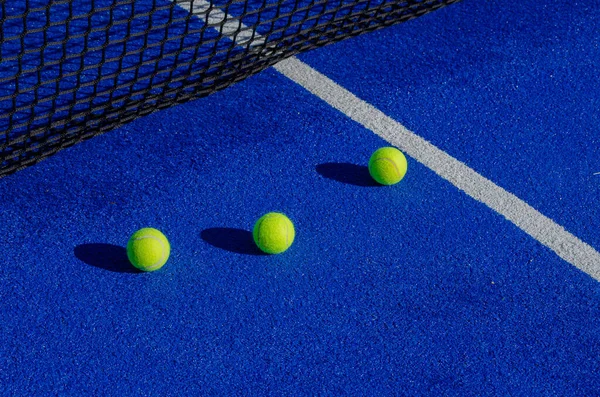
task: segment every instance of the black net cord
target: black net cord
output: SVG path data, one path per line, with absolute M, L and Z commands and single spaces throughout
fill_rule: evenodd
M 64 149 L 161 109 L 209 95 L 244 79 L 290 56 L 348 38 L 418 17 L 459 0 L 223 0 L 90 0 L 83 2 L 75 0 L 26 0 L 19 2 L 0 0 L 0 133 L 0 178 L 32 165 Z

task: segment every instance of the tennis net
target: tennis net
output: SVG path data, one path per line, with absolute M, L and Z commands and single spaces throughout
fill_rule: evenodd
M 0 0 L 0 178 L 31 165 L 63 149 L 163 108 L 211 94 L 264 69 L 287 57 L 349 37 L 414 18 L 459 0 L 85 0 Z

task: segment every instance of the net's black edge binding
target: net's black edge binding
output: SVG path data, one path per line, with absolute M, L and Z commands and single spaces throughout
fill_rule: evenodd
M 72 0 L 0 0 L 0 178 L 36 163 L 60 150 L 120 126 L 155 111 L 211 94 L 298 53 L 414 18 L 460 0 L 90 0 L 83 2 Z

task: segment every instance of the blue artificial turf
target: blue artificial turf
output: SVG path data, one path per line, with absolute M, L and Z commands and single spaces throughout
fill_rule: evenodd
M 324 52 L 315 51 L 299 56 L 306 62 L 429 141 L 527 202 L 596 248 L 600 249 L 600 174 L 600 137 L 600 80 L 596 65 L 600 64 L 600 51 L 598 47 L 599 6 L 596 0 L 562 1 L 558 0 L 540 1 L 535 0 L 491 2 L 471 0 L 464 1 L 394 29 L 380 31 L 360 39 L 343 42 Z
M 129 125 L 66 150 L 33 167 L 0 180 L 0 338 L 0 395 L 437 395 L 476 396 L 595 395 L 600 385 L 600 286 L 481 203 L 477 203 L 411 158 L 405 180 L 393 187 L 376 186 L 367 178 L 365 167 L 371 152 L 386 143 L 273 71 L 267 71 L 225 91 L 139 119 Z M 509 72 L 483 73 L 482 66 L 454 59 L 422 57 L 448 74 L 410 79 L 396 63 L 375 58 L 368 74 L 366 66 L 374 42 L 417 46 L 419 37 L 434 37 L 427 27 L 443 25 L 452 30 L 465 14 L 483 15 L 481 2 L 469 1 L 412 22 L 302 56 L 337 80 L 457 157 L 524 198 L 598 246 L 585 230 L 596 223 L 581 215 L 579 204 L 563 198 L 563 212 L 557 211 L 547 177 L 531 192 L 523 185 L 546 167 L 545 158 L 526 156 L 538 145 L 515 133 L 504 139 L 493 139 L 495 129 L 480 128 L 481 119 L 494 127 L 500 114 L 492 102 L 477 102 L 482 111 L 474 112 L 465 98 L 435 94 L 452 83 L 451 74 L 470 65 L 472 75 L 488 82 Z M 150 274 L 133 271 L 124 258 L 124 247 L 130 234 L 145 225 L 162 229 L 172 244 L 172 258 L 162 270 Z M 296 223 L 297 241 L 284 255 L 260 255 L 249 242 L 252 225 L 261 214 L 274 210 L 286 213 Z M 510 143 L 522 151 L 504 166 L 512 170 L 503 174 L 493 153 L 511 154 Z M 507 97 L 517 113 L 534 105 L 539 96 L 524 101 Z M 418 49 L 386 52 L 388 57 L 420 59 Z M 587 192 L 572 188 L 587 204 L 587 214 L 598 214 Z M 474 39 L 461 50 L 482 51 L 483 43 Z M 469 27 L 481 40 L 484 28 L 471 21 Z M 324 60 L 329 52 L 346 71 Z M 586 156 L 595 148 L 589 143 L 580 150 Z M 477 91 L 464 78 L 460 87 Z M 435 51 L 420 42 L 419 51 Z M 565 165 L 558 154 L 551 160 Z M 451 41 L 446 51 L 457 50 Z

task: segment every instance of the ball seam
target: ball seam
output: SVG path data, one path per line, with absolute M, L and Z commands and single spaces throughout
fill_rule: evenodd
M 162 255 L 158 261 L 151 265 L 143 268 L 146 270 L 152 271 L 156 269 L 161 262 L 166 261 L 167 250 L 166 247 L 162 241 L 158 238 L 154 236 L 140 236 L 142 237 L 138 237 L 133 240 L 134 242 L 139 241 L 145 239 L 153 239 L 159 243 L 161 245 L 162 249 L 161 251 Z
M 381 157 L 383 158 L 379 158 L 375 161 L 386 161 L 390 163 L 392 165 L 396 172 L 397 177 L 399 178 L 401 175 L 401 174 L 395 162 L 391 159 L 387 157 Z

